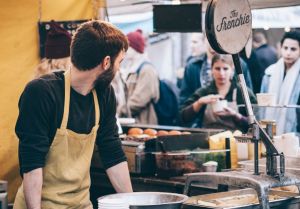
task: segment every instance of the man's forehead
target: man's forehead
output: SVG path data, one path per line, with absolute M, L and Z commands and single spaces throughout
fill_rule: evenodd
M 298 41 L 293 39 L 288 38 L 283 41 L 283 45 L 291 46 L 298 45 L 299 45 L 299 42 Z

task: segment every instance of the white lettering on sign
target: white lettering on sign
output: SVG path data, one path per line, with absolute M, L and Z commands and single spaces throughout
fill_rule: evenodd
M 250 22 L 250 18 L 251 18 L 249 14 L 239 14 L 236 10 L 232 10 L 230 13 L 229 19 L 228 17 L 223 17 L 221 22 L 218 26 L 217 24 L 216 30 L 219 32 L 229 30 L 229 29 L 239 27 L 245 24 L 251 23 Z

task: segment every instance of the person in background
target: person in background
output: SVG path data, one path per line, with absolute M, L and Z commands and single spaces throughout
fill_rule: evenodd
M 267 41 L 265 34 L 261 32 L 255 32 L 253 36 L 253 47 L 254 49 L 249 62 L 254 62 L 251 64 L 247 63 L 249 67 L 253 85 L 253 89 L 255 93 L 259 93 L 260 91 L 262 79 L 264 75 L 266 68 L 273 64 L 277 61 L 277 56 L 276 49 L 268 44 Z
M 191 53 L 186 60 L 185 64 L 186 66 L 189 62 L 193 62 L 195 60 L 199 59 L 202 54 L 205 53 L 206 49 L 206 46 L 204 42 L 205 38 L 203 33 L 193 33 L 191 34 L 190 45 L 190 49 Z M 177 80 L 176 84 L 179 89 L 181 88 L 182 84 L 183 76 L 184 72 L 184 68 L 181 68 L 177 70 Z
M 122 32 L 111 24 L 103 21 L 94 20 L 85 23 L 80 26 L 73 37 L 70 50 L 72 66 L 66 72 L 60 71 L 45 75 L 28 83 L 19 99 L 19 113 L 15 129 L 17 135 L 19 139 L 19 154 L 20 172 L 23 178 L 23 182 L 17 193 L 14 204 L 14 209 L 53 208 L 53 209 L 72 208 L 93 209 L 89 194 L 90 182 L 90 164 L 96 141 L 103 165 L 116 192 L 132 192 L 132 188 L 126 158 L 121 146 L 116 123 L 116 104 L 114 92 L 110 84 L 122 61 L 128 48 L 127 38 Z
M 185 68 L 183 77 L 180 89 L 180 104 L 182 105 L 198 88 L 205 87 L 209 86 L 212 80 L 211 61 L 212 58 L 216 53 L 209 44 L 207 39 L 205 38 L 204 42 L 206 47 L 206 52 L 198 57 L 191 59 Z M 252 89 L 252 84 L 249 72 L 249 70 L 245 62 L 241 59 L 242 68 L 244 73 L 247 86 L 251 89 Z M 205 37 L 204 35 L 203 38 Z
M 212 58 L 212 74 L 213 80 L 209 86 L 197 89 L 192 96 L 188 98 L 181 108 L 180 115 L 181 115 L 181 119 L 184 124 L 188 124 L 196 120 L 197 125 L 196 127 L 229 129 L 232 130 L 239 129 L 243 131 L 246 131 L 248 127 L 247 119 L 245 116 L 245 112 L 239 113 L 237 106 L 239 104 L 244 104 L 241 89 L 233 79 L 234 73 L 233 62 L 230 55 L 225 55 L 215 54 Z M 214 111 L 212 105 L 221 99 L 224 99 L 228 101 L 228 106 L 222 110 L 217 112 Z M 256 103 L 255 96 L 249 88 L 248 92 L 252 103 Z
M 124 79 L 126 88 L 125 91 L 126 100 L 126 104 L 121 110 L 120 116 L 132 117 L 135 118 L 137 123 L 144 124 L 157 124 L 158 122 L 157 116 L 154 107 L 154 103 L 158 101 L 159 97 L 159 81 L 157 73 L 154 67 L 150 62 L 145 53 L 145 38 L 144 38 L 141 30 L 136 30 L 136 31 L 128 33 L 127 36 L 129 43 L 129 48 L 124 61 L 124 65 L 121 71 L 122 76 Z
M 48 32 L 46 37 L 45 48 L 45 58 L 43 58 L 36 68 L 34 74 L 34 78 L 37 78 L 54 71 L 65 70 L 69 69 L 71 63 L 70 60 L 70 53 L 71 35 L 68 31 L 61 27 L 59 24 L 52 20 L 50 23 L 50 28 Z
M 282 57 L 274 64 L 268 67 L 265 72 L 262 83 L 261 90 L 262 93 L 273 93 L 276 98 L 276 104 L 281 105 L 294 105 L 298 103 L 300 92 L 300 32 L 295 31 L 285 33 L 281 41 L 281 53 Z M 299 123 L 299 119 L 297 116 L 295 108 L 284 108 L 280 109 L 268 108 L 265 115 L 266 119 L 275 119 L 277 123 L 277 134 L 281 134 L 289 132 L 296 132 L 297 123 Z
M 125 88 L 125 84 L 122 78 L 120 71 L 118 71 L 113 79 L 111 84 L 114 90 L 116 96 L 117 108 L 117 118 L 119 117 L 122 111 L 122 108 L 126 107 L 126 103 Z
M 199 58 L 202 54 L 206 52 L 205 38 L 203 33 L 192 33 L 190 43 L 191 55 L 187 58 L 186 63 L 189 63 L 192 59 Z

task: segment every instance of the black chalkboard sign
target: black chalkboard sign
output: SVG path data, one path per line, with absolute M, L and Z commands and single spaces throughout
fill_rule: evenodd
M 173 5 L 165 4 L 159 5 L 153 5 L 153 26 L 155 32 L 202 32 L 202 26 L 201 22 L 202 16 L 202 4 L 185 4 Z
M 40 57 L 43 58 L 44 58 L 45 48 L 45 43 L 48 31 L 49 31 L 50 27 L 50 21 L 48 22 L 38 22 L 39 38 Z M 79 27 L 79 25 L 89 20 L 74 20 L 72 21 L 56 21 L 59 25 L 68 31 L 69 31 L 69 33 L 73 35 L 78 27 Z

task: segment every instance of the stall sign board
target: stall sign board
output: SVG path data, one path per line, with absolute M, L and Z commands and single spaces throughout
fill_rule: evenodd
M 211 0 L 208 5 L 206 13 L 205 23 L 207 35 L 209 41 L 212 46 L 217 52 L 222 53 L 236 54 L 240 52 L 246 45 L 251 34 L 252 26 L 252 22 L 251 9 L 248 0 Z
M 202 26 L 201 21 L 202 17 L 202 4 L 180 4 L 176 5 L 172 4 L 160 4 L 156 5 L 153 5 L 153 30 L 156 32 L 202 32 Z

